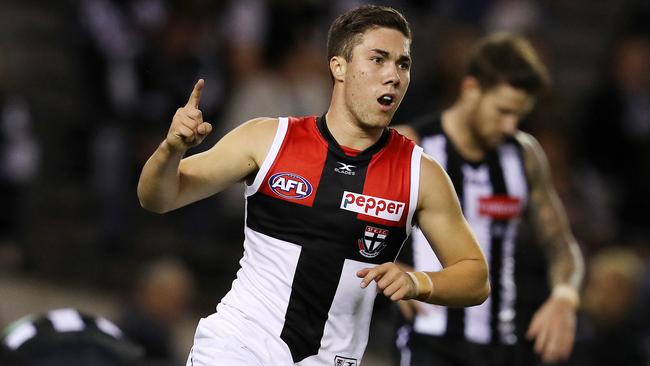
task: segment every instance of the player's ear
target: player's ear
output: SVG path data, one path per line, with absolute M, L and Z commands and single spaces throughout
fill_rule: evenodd
M 475 100 L 479 98 L 482 94 L 482 89 L 479 82 L 475 77 L 469 76 L 465 76 L 461 83 L 461 94 L 463 98 L 471 100 Z
M 346 71 L 347 61 L 343 57 L 339 56 L 333 56 L 330 60 L 329 64 L 331 73 L 333 77 L 336 81 L 343 82 L 344 80 L 344 76 Z

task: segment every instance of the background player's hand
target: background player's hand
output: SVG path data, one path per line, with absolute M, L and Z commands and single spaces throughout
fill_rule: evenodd
M 203 79 L 199 79 L 195 85 L 189 97 L 187 104 L 176 111 L 166 138 L 166 142 L 169 148 L 174 151 L 184 151 L 201 143 L 212 130 L 211 124 L 203 121 L 202 113 L 199 107 L 201 93 L 205 83 Z
M 377 284 L 377 291 L 382 293 L 393 301 L 403 300 L 412 298 L 416 296 L 415 285 L 410 277 L 397 264 L 388 262 L 372 268 L 363 268 L 357 272 L 357 277 L 362 278 L 361 287 L 365 288 L 374 280 Z
M 527 332 L 527 338 L 534 341 L 534 351 L 539 354 L 544 362 L 555 362 L 567 360 L 570 355 L 573 347 L 575 334 L 576 322 L 575 305 L 566 299 L 554 297 L 550 297 L 535 314 Z

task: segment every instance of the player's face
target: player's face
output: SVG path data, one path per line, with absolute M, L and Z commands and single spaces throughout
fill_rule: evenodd
M 399 31 L 387 28 L 374 28 L 365 32 L 360 43 L 353 48 L 351 61 L 346 63 L 346 71 L 344 77 L 344 90 L 346 107 L 357 121 L 364 127 L 376 128 L 384 128 L 389 124 L 404 96 L 410 82 L 410 40 Z
M 499 146 L 507 138 L 514 135 L 517 131 L 520 120 L 529 113 L 534 104 L 535 98 L 524 91 L 513 87 L 507 84 L 500 84 L 488 90 L 481 93 L 481 97 L 478 99 L 471 125 L 474 135 L 485 148 L 493 149 Z

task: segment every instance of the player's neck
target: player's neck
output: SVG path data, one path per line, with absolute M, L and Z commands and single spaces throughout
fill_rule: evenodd
M 363 151 L 377 142 L 381 138 L 384 128 L 364 128 L 363 124 L 354 117 L 354 115 L 344 108 L 338 108 L 333 103 L 326 114 L 326 124 L 328 129 L 333 137 L 340 146 L 344 146 L 356 150 Z
M 467 160 L 472 161 L 482 161 L 487 151 L 473 133 L 470 125 L 473 111 L 466 108 L 460 103 L 456 103 L 442 113 L 442 128 L 454 145 L 460 155 Z

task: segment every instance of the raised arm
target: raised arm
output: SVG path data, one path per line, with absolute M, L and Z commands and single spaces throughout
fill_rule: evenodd
M 208 151 L 182 159 L 188 148 L 199 145 L 212 130 L 211 124 L 203 121 L 199 107 L 200 97 L 204 84 L 204 80 L 198 80 L 186 105 L 178 109 L 172 120 L 170 128 L 165 139 L 144 165 L 138 185 L 138 197 L 143 208 L 159 213 L 167 212 L 212 195 L 239 181 L 243 180 L 255 173 L 270 147 L 277 127 L 277 119 L 261 118 L 249 121 L 230 132 Z
M 523 146 L 525 166 L 530 188 L 530 206 L 533 224 L 549 263 L 550 275 L 553 290 L 549 298 L 534 316 L 528 331 L 528 337 L 535 340 L 535 349 L 545 361 L 552 362 L 568 358 L 572 349 L 575 331 L 575 314 L 579 301 L 578 293 L 584 274 L 584 264 L 580 249 L 570 229 L 565 211 L 552 183 L 548 161 L 540 145 L 531 135 L 520 132 L 515 136 Z
M 421 229 L 444 268 L 438 272 L 406 272 L 394 263 L 386 263 L 371 269 L 360 270 L 357 275 L 363 278 L 362 287 L 366 286 L 370 281 L 375 280 L 380 291 L 395 301 L 413 298 L 430 303 L 448 306 L 471 306 L 480 304 L 486 299 L 490 291 L 487 263 L 474 235 L 462 214 L 456 193 L 447 175 L 441 167 L 428 156 L 423 155 L 421 165 L 420 188 L 416 218 Z

